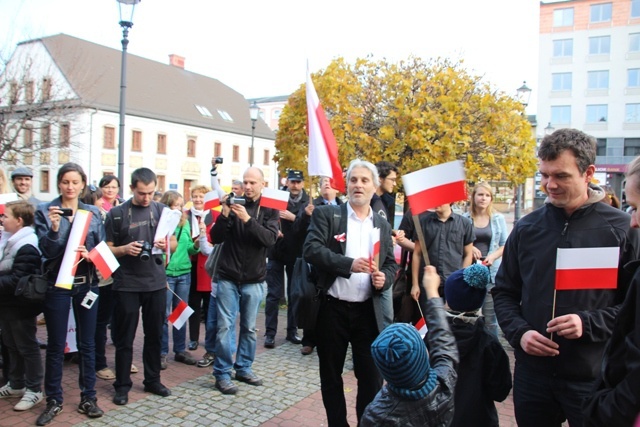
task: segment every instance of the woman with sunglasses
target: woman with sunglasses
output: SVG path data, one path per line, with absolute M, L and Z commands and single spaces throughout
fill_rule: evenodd
M 57 180 L 60 196 L 50 202 L 41 203 L 36 210 L 35 225 L 41 251 L 44 259 L 44 270 L 48 275 L 49 286 L 44 303 L 48 339 L 47 344 L 45 370 L 45 393 L 47 397 L 47 406 L 35 424 L 40 426 L 48 424 L 62 411 L 63 405 L 62 373 L 70 304 L 72 305 L 76 326 L 76 339 L 79 356 L 79 387 L 81 391 L 81 401 L 77 410 L 91 418 L 101 417 L 104 413 L 97 405 L 95 385 L 96 381 L 95 360 L 95 335 L 98 306 L 95 302 L 99 292 L 96 271 L 88 256 L 89 252 L 105 238 L 104 228 L 99 210 L 94 206 L 86 205 L 79 200 L 85 190 L 87 178 L 81 166 L 74 163 L 66 163 L 58 171 Z M 72 289 L 67 289 L 55 286 L 55 284 L 69 239 L 73 222 L 79 209 L 91 212 L 92 214 L 86 236 L 79 246 L 72 249 L 80 253 L 80 262 L 76 264 L 76 269 Z

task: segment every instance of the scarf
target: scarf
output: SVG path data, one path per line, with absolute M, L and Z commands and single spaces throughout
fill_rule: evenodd
M 14 234 L 5 232 L 0 239 L 0 271 L 8 271 L 12 268 L 15 256 L 19 249 L 25 245 L 30 244 L 38 250 L 38 240 L 35 231 L 32 227 L 23 227 Z
M 196 238 L 200 234 L 200 230 L 199 225 L 200 221 L 204 220 L 204 211 L 196 209 L 196 208 L 192 206 L 191 209 L 191 236 L 192 238 Z M 199 215 L 200 219 L 197 218 Z

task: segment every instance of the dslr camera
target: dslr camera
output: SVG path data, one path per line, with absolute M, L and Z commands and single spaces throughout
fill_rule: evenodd
M 223 164 L 223 157 L 215 157 L 214 162 L 214 164 Z
M 141 252 L 140 252 L 139 256 L 140 260 L 144 262 L 148 261 L 151 257 L 151 253 L 153 246 L 152 244 L 146 241 L 139 241 L 138 243 L 142 244 Z
M 227 206 L 230 206 L 236 204 L 241 205 L 245 205 L 246 201 L 244 197 L 235 197 L 235 195 L 233 192 L 228 195 L 226 202 Z

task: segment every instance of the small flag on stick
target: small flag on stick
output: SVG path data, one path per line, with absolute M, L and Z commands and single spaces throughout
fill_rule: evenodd
M 177 307 L 173 311 L 168 318 L 168 320 L 178 330 L 182 328 L 188 319 L 195 311 L 186 303 L 181 299 Z
M 261 197 L 260 202 L 260 206 L 263 207 L 270 208 L 278 210 L 287 210 L 288 203 L 289 197 L 289 192 L 281 190 L 277 190 L 268 188 L 264 188 Z
M 424 317 L 421 317 L 414 325 L 414 326 L 418 331 L 423 340 L 424 339 L 428 331 L 428 330 Z
M 466 200 L 467 196 L 465 174 L 462 162 L 458 161 L 453 161 L 423 169 L 404 175 L 402 178 L 406 195 L 408 199 L 412 214 L 417 215 L 428 210 L 444 204 L 456 202 L 462 200 Z
M 96 247 L 89 252 L 89 258 L 94 264 L 99 271 L 104 280 L 110 278 L 114 271 L 118 269 L 120 265 L 111 250 L 105 242 L 101 241 Z
M 609 289 L 617 289 L 617 281 L 620 247 L 596 247 L 594 248 L 560 248 L 557 250 L 556 269 L 556 277 L 555 290 L 561 290 Z

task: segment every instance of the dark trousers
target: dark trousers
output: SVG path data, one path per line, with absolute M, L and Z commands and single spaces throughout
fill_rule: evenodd
M 130 374 L 134 341 L 140 315 L 140 307 L 142 311 L 142 319 L 144 335 L 143 352 L 144 378 L 143 385 L 149 385 L 160 382 L 162 331 L 166 306 L 166 288 L 148 292 L 133 292 L 113 291 L 115 306 L 112 326 L 114 333 L 116 352 L 116 379 L 113 386 L 118 391 L 128 392 L 132 386 Z
M 97 282 L 92 286 L 86 283 L 75 286 L 70 290 L 50 286 L 47 292 L 44 304 L 44 314 L 46 319 L 47 339 L 47 344 L 45 368 L 44 389 L 48 401 L 54 400 L 59 403 L 63 403 L 62 375 L 64 355 L 66 346 L 70 305 L 73 305 L 73 312 L 76 325 L 76 342 L 80 358 L 79 365 L 79 386 L 82 398 L 96 399 L 95 384 L 96 380 L 95 361 L 95 331 L 98 307 L 96 302 L 88 309 L 80 305 L 89 290 L 97 294 L 99 293 Z
M 516 362 L 514 377 L 513 397 L 516 420 L 519 427 L 559 427 L 567 419 L 570 427 L 581 427 L 583 423 L 583 415 L 582 406 L 583 402 L 590 394 L 594 386 L 595 380 L 583 381 L 564 379 L 532 370 Z
M 206 326 L 209 305 L 210 291 L 197 291 L 197 274 L 196 261 L 194 261 L 191 273 L 191 285 L 189 293 L 188 304 L 195 312 L 188 318 L 189 334 L 189 340 L 192 341 L 199 342 L 201 317 L 204 316 L 204 321 Z
M 292 309 L 291 296 L 291 288 L 293 269 L 293 263 L 286 264 L 282 261 L 270 259 L 267 266 L 267 274 L 266 278 L 267 286 L 267 294 L 265 308 L 265 336 L 275 336 L 277 332 L 278 322 L 278 314 L 280 301 L 284 295 L 285 291 L 285 286 L 284 275 L 286 270 L 287 284 L 286 288 L 287 300 L 287 336 L 294 336 L 297 332 L 297 323 Z
M 31 391 L 37 392 L 41 391 L 41 385 L 43 378 L 43 370 L 41 354 L 36 335 L 37 328 L 36 323 L 36 317 L 20 319 L 10 321 L 4 320 L 0 321 L 0 327 L 2 331 L 3 348 L 5 346 L 10 358 L 5 359 L 5 363 L 8 364 L 8 377 L 11 388 L 16 389 L 21 389 L 25 387 Z
M 95 368 L 97 372 L 108 367 L 106 357 L 107 327 L 112 317 L 114 305 L 112 287 L 112 285 L 100 286 L 100 296 L 96 302 L 98 305 L 98 310 L 95 337 Z
M 352 303 L 338 300 L 331 297 L 326 297 L 321 306 L 316 328 L 322 397 L 326 412 L 329 427 L 348 426 L 346 405 L 342 375 L 348 344 L 351 343 L 354 371 L 357 381 L 356 413 L 359 422 L 366 407 L 374 398 L 382 386 L 382 379 L 374 363 L 370 348 L 378 333 L 372 299 L 359 303 Z
M 303 332 L 302 342 L 302 346 L 304 346 L 315 347 L 317 339 L 316 338 L 316 333 L 315 329 L 304 329 Z

